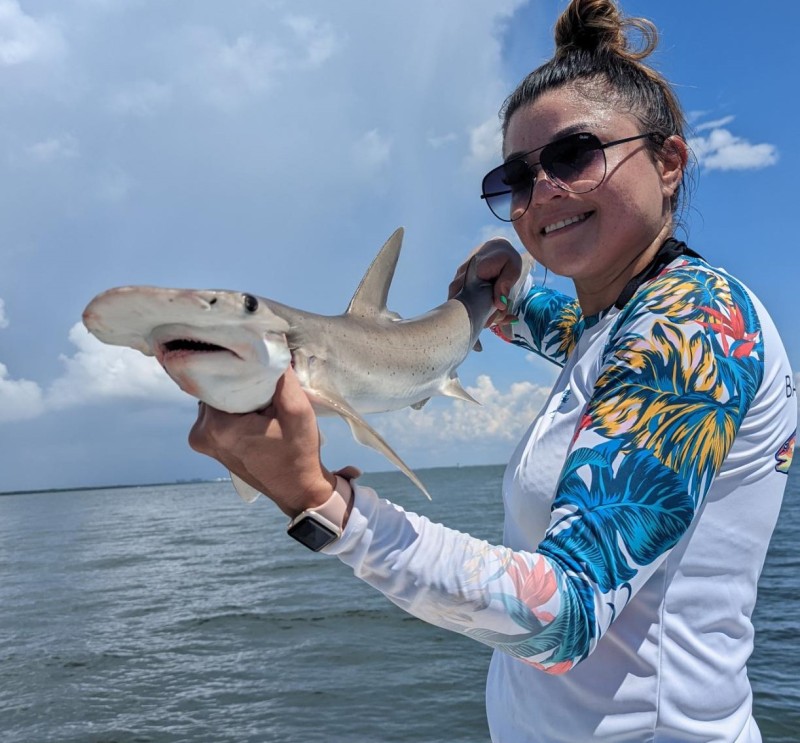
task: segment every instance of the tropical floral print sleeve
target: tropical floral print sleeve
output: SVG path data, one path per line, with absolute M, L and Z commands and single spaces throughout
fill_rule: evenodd
M 682 259 L 640 289 L 620 313 L 605 319 L 610 325 L 595 359 L 596 380 L 588 400 L 575 414 L 574 434 L 565 452 L 545 537 L 528 552 L 490 545 L 399 510 L 358 499 L 351 534 L 335 551 L 362 576 L 402 607 L 427 621 L 464 633 L 551 673 L 565 672 L 590 654 L 598 640 L 689 528 L 762 382 L 764 352 L 758 315 L 745 289 L 736 281 L 696 260 Z M 580 337 L 578 312 L 560 294 L 533 291 L 527 295 L 523 309 L 530 349 L 564 364 Z
M 554 290 L 538 286 L 532 286 L 518 305 L 517 312 L 521 322 L 517 324 L 512 338 L 506 338 L 498 333 L 500 337 L 539 355 L 561 366 L 572 351 L 577 340 L 583 331 L 585 323 L 577 300 Z

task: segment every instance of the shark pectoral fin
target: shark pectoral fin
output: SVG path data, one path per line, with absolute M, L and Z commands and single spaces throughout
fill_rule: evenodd
M 431 399 L 429 397 L 411 405 L 410 407 L 415 410 L 419 410 L 423 408 L 426 403 Z
M 407 476 L 430 501 L 431 496 L 423 484 L 416 475 L 394 451 L 378 433 L 361 418 L 344 416 L 345 420 L 348 424 L 355 439 L 360 443 L 374 449 L 382 454 Z
M 407 476 L 430 501 L 431 497 L 424 485 L 410 468 L 403 461 L 380 435 L 354 410 L 343 400 L 327 393 L 305 390 L 315 407 L 320 408 L 327 412 L 336 414 L 346 421 L 355 440 L 364 445 L 374 449 L 383 455 Z
M 251 504 L 262 494 L 232 472 L 229 472 L 231 479 L 231 481 L 237 493 L 246 504 Z
M 450 377 L 443 387 L 441 391 L 443 395 L 474 403 L 480 405 L 481 403 L 470 395 L 462 386 L 457 376 L 454 375 Z
M 473 349 L 476 352 L 482 352 L 483 348 L 480 340 L 476 339 Z

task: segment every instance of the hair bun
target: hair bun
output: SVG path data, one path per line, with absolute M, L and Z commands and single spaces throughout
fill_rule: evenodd
M 614 54 L 632 60 L 640 60 L 646 57 L 656 48 L 658 40 L 657 30 L 653 23 L 643 18 L 626 18 L 621 15 L 615 3 L 611 0 L 572 0 L 557 22 L 555 28 L 556 56 L 563 56 L 580 50 L 594 54 Z M 632 44 L 628 33 L 632 31 L 636 31 L 641 40 L 638 45 Z

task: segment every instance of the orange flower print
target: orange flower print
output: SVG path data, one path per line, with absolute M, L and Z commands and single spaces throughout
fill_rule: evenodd
M 745 318 L 739 306 L 731 305 L 727 308 L 729 315 L 709 307 L 700 308 L 713 319 L 700 324 L 713 330 L 718 336 L 726 357 L 743 358 L 748 357 L 759 340 L 759 332 L 746 332 Z
M 514 555 L 513 564 L 509 565 L 508 574 L 514 585 L 516 597 L 528 607 L 539 620 L 548 623 L 554 619 L 553 614 L 541 608 L 553 597 L 557 590 L 557 583 L 552 568 L 548 567 L 545 559 L 537 556 L 533 566 L 529 566 L 521 555 Z

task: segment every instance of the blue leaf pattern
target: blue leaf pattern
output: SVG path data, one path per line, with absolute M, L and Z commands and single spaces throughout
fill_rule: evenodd
M 590 477 L 588 485 L 580 475 L 580 470 L 587 465 L 580 464 L 579 449 L 572 453 L 567 461 L 554 508 L 578 508 L 569 526 L 549 535 L 543 544 L 551 555 L 569 555 L 572 562 L 580 565 L 582 573 L 587 576 L 604 592 L 617 588 L 635 576 L 637 567 L 649 564 L 675 544 L 689 526 L 694 513 L 694 502 L 679 477 L 646 450 L 635 450 L 623 457 L 616 473 L 610 465 L 588 465 Z
M 533 287 L 520 305 L 519 314 L 524 324 L 521 329 L 515 330 L 512 342 L 562 366 L 574 347 L 583 331 L 584 323 L 578 301 L 559 292 L 541 287 Z

